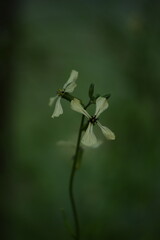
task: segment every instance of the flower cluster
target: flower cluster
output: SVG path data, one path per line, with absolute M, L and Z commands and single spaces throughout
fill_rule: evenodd
M 115 139 L 115 135 L 110 129 L 105 126 L 102 125 L 99 121 L 99 117 L 101 113 L 105 111 L 108 107 L 109 106 L 106 97 L 98 96 L 100 97 L 94 97 L 92 96 L 93 92 L 89 94 L 90 98 L 90 102 L 95 103 L 96 107 L 95 112 L 93 116 L 90 115 L 82 105 L 80 100 L 71 96 L 70 93 L 72 93 L 77 85 L 76 81 L 78 77 L 78 72 L 74 70 L 72 70 L 70 76 L 68 80 L 64 85 L 62 89 L 58 89 L 57 94 L 55 97 L 50 98 L 49 104 L 51 107 L 56 100 L 54 111 L 52 115 L 52 118 L 57 117 L 63 114 L 63 109 L 61 103 L 61 98 L 66 98 L 66 94 L 68 94 L 68 99 L 70 102 L 71 109 L 82 114 L 86 117 L 88 121 L 86 130 L 82 137 L 81 142 L 84 145 L 89 147 L 93 147 L 97 145 L 99 143 L 98 142 L 93 130 L 94 125 L 97 125 L 101 130 L 106 139 L 110 140 L 114 140 Z

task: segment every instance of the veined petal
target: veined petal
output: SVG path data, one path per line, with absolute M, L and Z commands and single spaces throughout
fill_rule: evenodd
M 68 84 L 66 88 L 65 87 L 65 92 L 72 93 L 76 87 L 78 85 L 74 82 L 73 82 L 69 84 Z
M 58 97 L 57 101 L 55 105 L 55 109 L 52 115 L 52 118 L 60 116 L 62 113 L 63 115 L 63 110 L 61 104 L 60 100 L 61 102 L 61 97 Z
M 93 124 L 91 123 L 89 123 L 88 127 L 82 138 L 81 143 L 86 146 L 91 147 L 95 146 L 97 143 L 97 139 L 93 131 Z
M 88 113 L 83 107 L 80 102 L 81 101 L 75 98 L 71 101 L 71 109 L 77 112 L 81 113 L 87 117 L 89 119 L 91 117 Z
M 74 70 L 72 70 L 69 78 L 67 82 L 64 84 L 63 89 L 66 91 L 69 86 L 69 84 L 70 86 L 72 82 L 73 83 L 74 81 L 74 84 L 78 77 L 78 72 Z M 73 85 L 71 88 L 72 92 L 76 86 L 77 85 Z
M 115 135 L 110 129 L 106 127 L 101 125 L 99 121 L 97 121 L 97 124 L 100 128 L 105 137 L 109 140 L 115 140 Z
M 97 118 L 98 118 L 101 113 L 107 109 L 109 105 L 108 104 L 107 99 L 103 97 L 98 97 L 96 101 L 96 109 L 95 114 Z
M 52 106 L 55 101 L 58 97 L 59 96 L 54 96 L 56 97 L 51 97 L 49 100 L 49 106 Z

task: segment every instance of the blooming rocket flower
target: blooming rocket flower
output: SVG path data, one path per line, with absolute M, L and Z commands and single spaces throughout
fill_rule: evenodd
M 105 137 L 109 140 L 113 140 L 115 139 L 115 135 L 114 134 L 111 130 L 106 127 L 101 125 L 101 124 L 98 120 L 98 118 L 102 112 L 106 110 L 108 107 L 108 103 L 105 97 L 98 97 L 96 101 L 96 108 L 94 116 L 90 116 L 90 115 L 83 107 L 78 99 L 74 98 L 71 102 L 71 106 L 72 110 L 76 111 L 83 114 L 84 115 L 88 118 L 89 123 L 87 129 L 84 134 L 81 141 L 83 145 L 85 145 L 89 147 L 92 147 L 97 144 L 97 139 L 93 131 L 93 127 L 96 123 L 98 125 L 102 132 Z
M 69 93 L 73 92 L 76 86 L 77 86 L 76 81 L 78 77 L 78 72 L 74 70 L 72 70 L 70 76 L 68 80 L 64 85 L 62 89 L 58 89 L 57 91 L 57 95 L 55 97 L 51 97 L 49 101 L 49 106 L 52 106 L 55 101 L 56 101 L 55 107 L 54 111 L 52 115 L 52 118 L 57 117 L 59 117 L 62 113 L 63 115 L 63 109 L 61 103 L 61 99 L 65 93 Z

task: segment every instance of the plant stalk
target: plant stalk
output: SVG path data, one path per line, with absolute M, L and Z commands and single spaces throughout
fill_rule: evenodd
M 78 216 L 76 208 L 75 199 L 74 201 L 73 186 L 74 179 L 76 168 L 78 157 L 80 146 L 81 138 L 83 130 L 84 120 L 85 116 L 83 114 L 81 120 L 81 121 L 79 129 L 78 137 L 77 142 L 75 154 L 74 156 L 72 168 L 69 183 L 69 193 L 73 215 L 75 226 L 75 233 L 76 234 L 72 235 L 75 240 L 80 240 L 80 230 L 79 225 Z M 89 100 L 89 102 L 85 107 L 84 109 L 87 109 L 88 106 L 92 104 L 91 103 Z

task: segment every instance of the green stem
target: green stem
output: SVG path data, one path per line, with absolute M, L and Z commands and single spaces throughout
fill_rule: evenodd
M 78 158 L 79 151 L 80 147 L 81 137 L 83 130 L 84 120 L 85 116 L 83 114 L 82 116 L 79 131 L 77 142 L 76 149 L 73 162 L 70 178 L 69 183 L 69 194 L 72 208 L 74 220 L 75 226 L 75 234 L 73 235 L 74 239 L 79 240 L 80 238 L 79 224 L 77 212 L 74 198 L 73 189 L 73 184 L 76 168 L 76 166 Z M 90 100 L 89 103 L 85 106 L 85 110 L 91 104 Z

